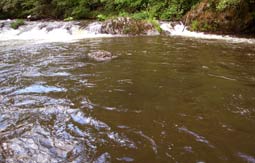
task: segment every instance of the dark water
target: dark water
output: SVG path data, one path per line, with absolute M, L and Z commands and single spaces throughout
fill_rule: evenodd
M 234 44 L 221 41 L 203 41 L 180 38 L 162 37 L 139 37 L 129 38 L 119 38 L 89 39 L 74 43 L 25 44 L 17 42 L 2 42 L 0 48 L 0 161 L 5 162 L 79 162 L 83 163 L 88 162 L 102 163 L 107 162 L 135 162 L 139 163 L 162 162 L 194 163 L 243 162 L 255 163 L 255 45 L 249 44 Z M 87 58 L 86 54 L 94 50 L 107 50 L 120 57 L 109 62 L 96 62 Z

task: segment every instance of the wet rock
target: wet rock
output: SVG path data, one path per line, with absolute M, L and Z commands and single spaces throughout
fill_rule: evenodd
M 155 35 L 159 34 L 159 33 L 152 23 L 150 23 L 144 20 L 136 20 L 131 18 L 125 17 L 119 17 L 119 18 L 108 20 L 102 23 L 101 33 L 110 34 L 114 34 L 121 35 L 125 34 L 126 35 Z
M 3 28 L 5 25 L 3 22 L 0 22 L 0 28 Z
M 47 27 L 47 24 L 40 24 L 38 27 L 40 30 Z
M 12 21 L 10 20 L 2 20 L 4 21 L 0 21 L 0 29 L 10 28 L 10 25 Z
M 35 15 L 28 15 L 27 18 L 28 21 L 34 21 L 39 20 L 39 17 Z
M 27 16 L 27 20 L 29 20 L 33 17 L 30 15 L 29 15 Z
M 118 56 L 115 56 L 110 52 L 102 50 L 98 50 L 100 51 L 96 51 L 88 53 L 88 57 L 96 61 L 108 61 L 117 57 Z

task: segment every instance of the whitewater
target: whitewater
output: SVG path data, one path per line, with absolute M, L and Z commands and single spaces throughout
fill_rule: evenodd
M 49 42 L 74 42 L 82 39 L 91 38 L 116 37 L 128 36 L 126 35 L 117 35 L 105 34 L 101 33 L 102 23 L 97 21 L 92 22 L 72 21 L 68 22 L 60 21 L 26 21 L 25 25 L 21 26 L 17 29 L 12 29 L 10 25 L 12 20 L 0 20 L 0 41 L 6 41 L 17 40 L 30 41 L 34 43 Z M 246 43 L 253 44 L 255 43 L 255 39 L 243 38 L 236 37 L 225 35 L 208 34 L 201 32 L 194 32 L 187 29 L 189 28 L 181 22 L 166 22 L 160 21 L 160 28 L 162 29 L 163 33 L 171 37 L 184 37 L 200 39 L 215 40 L 223 40 L 234 43 Z

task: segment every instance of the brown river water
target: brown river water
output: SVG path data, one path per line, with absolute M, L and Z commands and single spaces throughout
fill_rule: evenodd
M 157 36 L 151 37 L 126 37 L 85 39 L 77 42 L 69 43 L 42 43 L 38 44 L 22 41 L 1 41 L 0 46 L 0 162 L 48 163 L 68 162 L 81 163 L 92 162 L 96 163 L 113 162 L 158 163 L 218 163 L 222 162 L 241 163 L 255 163 L 255 45 L 246 43 L 229 43 L 225 41 L 191 39 L 187 38 Z M 106 50 L 119 57 L 107 62 L 97 62 L 88 58 L 86 54 L 95 50 Z

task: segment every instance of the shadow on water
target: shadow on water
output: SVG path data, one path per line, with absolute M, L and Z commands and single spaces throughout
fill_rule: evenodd
M 174 37 L 164 37 L 135 37 L 86 39 L 75 43 L 63 43 L 37 44 L 14 42 L 13 46 L 6 46 L 9 42 L 0 44 L 0 161 L 7 162 L 92 162 L 98 163 L 112 162 L 255 162 L 255 134 L 254 130 L 255 104 L 255 49 L 253 44 L 237 44 L 211 40 L 197 40 Z M 86 54 L 95 50 L 107 50 L 119 57 L 106 62 L 97 62 L 88 58 Z

